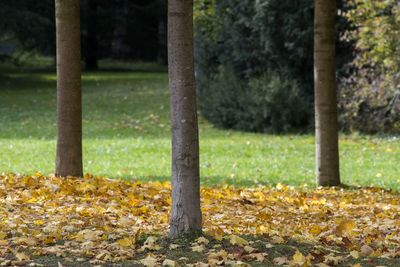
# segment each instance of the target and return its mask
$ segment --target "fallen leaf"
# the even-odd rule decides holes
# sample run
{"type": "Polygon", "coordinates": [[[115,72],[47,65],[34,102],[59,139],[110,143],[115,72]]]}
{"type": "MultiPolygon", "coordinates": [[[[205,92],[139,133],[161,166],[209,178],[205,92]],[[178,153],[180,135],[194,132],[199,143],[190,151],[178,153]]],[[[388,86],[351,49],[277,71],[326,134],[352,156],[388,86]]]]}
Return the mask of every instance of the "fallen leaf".
{"type": "Polygon", "coordinates": [[[172,260],[168,259],[165,259],[162,264],[162,266],[165,266],[174,267],[178,266],[176,262],[172,260]]]}
{"type": "Polygon", "coordinates": [[[171,244],[170,243],[169,248],[172,250],[176,249],[180,247],[180,245],[176,244],[171,244]]]}
{"type": "Polygon", "coordinates": [[[192,251],[195,252],[200,252],[200,253],[204,251],[205,249],[204,245],[194,245],[196,246],[192,246],[192,251]]]}
{"type": "Polygon", "coordinates": [[[24,253],[22,252],[18,252],[14,254],[16,255],[14,256],[18,259],[16,260],[23,261],[29,261],[30,259],[30,257],[24,253]]]}
{"type": "Polygon", "coordinates": [[[363,245],[361,248],[361,255],[363,256],[367,256],[371,255],[374,251],[371,247],[367,245],[363,245]]]}
{"type": "Polygon", "coordinates": [[[287,257],[277,257],[273,259],[273,264],[278,265],[283,265],[289,263],[289,261],[287,257]]]}
{"type": "Polygon", "coordinates": [[[209,242],[209,240],[202,236],[203,237],[199,237],[196,241],[198,244],[202,244],[207,245],[209,242]]]}
{"type": "Polygon", "coordinates": [[[289,262],[293,265],[298,265],[302,266],[306,261],[306,259],[304,255],[299,251],[297,250],[293,256],[293,258],[291,262],[289,262]]]}
{"type": "Polygon", "coordinates": [[[133,244],[132,240],[130,238],[126,237],[127,238],[120,239],[116,242],[121,246],[127,248],[132,246],[133,244]]]}
{"type": "Polygon", "coordinates": [[[336,229],[337,234],[340,235],[347,234],[351,234],[354,229],[356,225],[355,221],[353,220],[349,220],[345,219],[347,220],[342,220],[339,224],[336,229]]]}
{"type": "Polygon", "coordinates": [[[158,260],[151,255],[148,255],[147,257],[139,261],[145,266],[148,267],[153,267],[157,266],[157,264],[158,260]]]}
{"type": "Polygon", "coordinates": [[[231,235],[230,238],[230,243],[233,245],[245,246],[249,244],[248,241],[240,237],[235,235],[231,235]]]}
{"type": "Polygon", "coordinates": [[[357,251],[351,251],[350,254],[354,259],[358,259],[360,256],[359,252],[357,251]]]}

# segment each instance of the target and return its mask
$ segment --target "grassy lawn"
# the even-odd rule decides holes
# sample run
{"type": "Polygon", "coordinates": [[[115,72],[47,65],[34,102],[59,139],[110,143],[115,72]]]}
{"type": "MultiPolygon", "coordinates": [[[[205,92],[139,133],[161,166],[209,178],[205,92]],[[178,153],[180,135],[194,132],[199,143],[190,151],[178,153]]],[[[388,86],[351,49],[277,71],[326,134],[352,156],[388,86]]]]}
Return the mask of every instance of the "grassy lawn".
{"type": "MultiPolygon", "coordinates": [[[[102,176],[149,180],[168,180],[170,172],[170,154],[169,97],[166,72],[161,68],[156,71],[150,66],[143,65],[117,72],[110,70],[83,73],[84,135],[84,171],[102,176]]],[[[200,117],[201,155],[201,167],[202,183],[209,185],[220,183],[226,183],[245,186],[259,183],[266,184],[314,185],[314,137],[310,135],[281,135],[256,134],[216,129],[200,117]]],[[[0,73],[0,172],[31,173],[38,171],[48,174],[53,172],[55,153],[55,114],[56,78],[54,70],[19,70],[2,67],[0,73]]],[[[399,137],[389,137],[341,136],[340,145],[342,182],[352,185],[375,186],[400,189],[400,146],[399,137]]]]}

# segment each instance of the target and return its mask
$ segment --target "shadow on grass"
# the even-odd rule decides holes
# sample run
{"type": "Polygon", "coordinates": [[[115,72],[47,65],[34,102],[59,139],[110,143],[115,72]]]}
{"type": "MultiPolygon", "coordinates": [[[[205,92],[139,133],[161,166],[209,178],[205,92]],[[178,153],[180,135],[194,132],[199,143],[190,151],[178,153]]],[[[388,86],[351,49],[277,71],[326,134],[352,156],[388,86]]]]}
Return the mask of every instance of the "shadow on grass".
{"type": "MultiPolygon", "coordinates": [[[[316,244],[301,242],[291,239],[285,242],[279,244],[273,243],[273,239],[262,236],[242,236],[249,242],[248,246],[255,250],[253,252],[249,252],[239,245],[232,245],[229,240],[229,236],[220,241],[209,236],[205,236],[209,243],[204,245],[203,251],[199,252],[194,252],[191,247],[200,245],[196,241],[196,237],[190,237],[186,236],[173,240],[167,238],[163,236],[157,236],[157,244],[161,249],[149,251],[143,251],[137,250],[130,260],[122,260],[118,262],[106,262],[93,260],[93,258],[77,258],[71,255],[64,257],[60,257],[53,255],[37,256],[33,257],[33,262],[49,266],[60,266],[59,263],[63,266],[93,266],[93,264],[100,264],[103,266],[143,266],[139,260],[145,259],[150,252],[154,258],[159,259],[156,266],[161,266],[163,260],[168,259],[176,262],[180,266],[202,262],[207,263],[210,258],[210,253],[217,253],[225,250],[227,256],[216,258],[220,263],[221,266],[227,266],[229,262],[243,262],[252,266],[275,266],[290,265],[294,255],[299,252],[305,257],[310,258],[312,266],[324,263],[328,266],[351,266],[358,264],[365,267],[380,266],[400,266],[400,259],[396,258],[360,257],[356,259],[351,256],[349,249],[321,244],[316,244]],[[259,254],[258,260],[251,254],[259,254]],[[178,247],[175,249],[171,249],[171,244],[178,247]]],[[[136,247],[140,249],[149,235],[144,235],[136,242],[136,247]]]]}
{"type": "MultiPolygon", "coordinates": [[[[219,186],[228,185],[238,187],[238,188],[243,187],[247,187],[266,186],[273,187],[277,185],[277,181],[254,181],[253,179],[249,179],[238,177],[234,179],[228,177],[222,176],[201,176],[200,181],[202,186],[219,186]]],[[[134,177],[127,175],[123,175],[119,177],[111,177],[109,178],[117,179],[121,178],[127,180],[132,181],[130,180],[135,180],[143,182],[167,182],[171,181],[171,177],[167,175],[163,176],[138,176],[134,177]]]]}

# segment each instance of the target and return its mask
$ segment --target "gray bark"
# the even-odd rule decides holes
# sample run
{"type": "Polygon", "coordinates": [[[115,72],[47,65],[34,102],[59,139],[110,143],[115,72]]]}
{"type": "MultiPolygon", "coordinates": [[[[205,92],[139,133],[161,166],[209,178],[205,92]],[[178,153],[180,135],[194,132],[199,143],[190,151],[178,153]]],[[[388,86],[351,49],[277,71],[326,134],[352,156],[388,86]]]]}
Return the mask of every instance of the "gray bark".
{"type": "Polygon", "coordinates": [[[315,0],[314,45],[314,71],[315,93],[315,113],[316,135],[316,164],[317,182],[319,186],[336,186],[340,184],[339,160],[338,132],[336,78],[336,40],[335,24],[336,14],[336,0],[315,0]]]}
{"type": "Polygon", "coordinates": [[[168,51],[169,73],[169,84],[171,92],[172,145],[172,209],[170,221],[170,237],[174,238],[183,233],[189,233],[201,230],[202,220],[200,206],[199,149],[198,126],[196,100],[196,89],[194,71],[193,30],[193,0],[168,0],[168,51]]]}

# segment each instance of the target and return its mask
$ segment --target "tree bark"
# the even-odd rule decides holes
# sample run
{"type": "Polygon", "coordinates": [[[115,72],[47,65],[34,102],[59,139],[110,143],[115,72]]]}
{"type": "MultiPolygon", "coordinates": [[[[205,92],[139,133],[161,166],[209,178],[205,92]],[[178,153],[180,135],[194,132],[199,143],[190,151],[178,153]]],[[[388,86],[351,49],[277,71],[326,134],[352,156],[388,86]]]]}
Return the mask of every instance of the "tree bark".
{"type": "Polygon", "coordinates": [[[87,17],[87,29],[85,59],[85,64],[86,70],[98,70],[98,51],[97,28],[97,11],[98,5],[97,0],[88,0],[87,17]]]}
{"type": "Polygon", "coordinates": [[[183,233],[190,233],[201,231],[202,220],[200,206],[199,149],[198,124],[197,116],[196,89],[194,71],[193,28],[193,0],[168,0],[168,51],[169,73],[169,84],[171,92],[172,145],[172,209],[170,221],[170,237],[174,238],[183,233]]]}
{"type": "Polygon", "coordinates": [[[64,177],[69,176],[81,177],[83,175],[82,164],[82,122],[81,87],[81,79],[80,24],[80,0],[56,0],[56,16],[57,62],[57,138],[56,175],[64,177]]]}
{"type": "Polygon", "coordinates": [[[336,186],[340,184],[339,160],[338,133],[336,79],[336,34],[335,30],[336,10],[336,0],[315,0],[314,43],[314,71],[315,93],[315,113],[316,135],[316,164],[317,182],[319,186],[336,186]]]}

